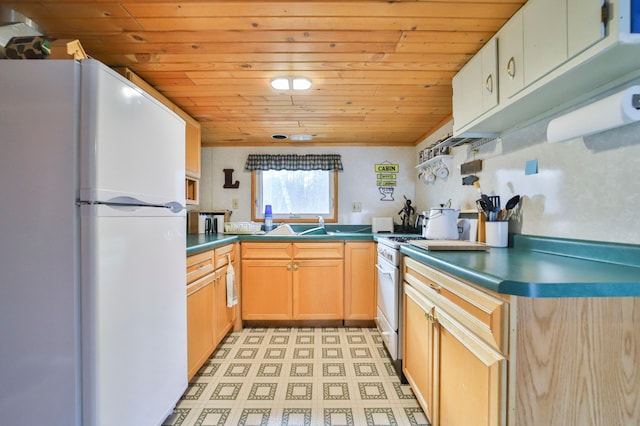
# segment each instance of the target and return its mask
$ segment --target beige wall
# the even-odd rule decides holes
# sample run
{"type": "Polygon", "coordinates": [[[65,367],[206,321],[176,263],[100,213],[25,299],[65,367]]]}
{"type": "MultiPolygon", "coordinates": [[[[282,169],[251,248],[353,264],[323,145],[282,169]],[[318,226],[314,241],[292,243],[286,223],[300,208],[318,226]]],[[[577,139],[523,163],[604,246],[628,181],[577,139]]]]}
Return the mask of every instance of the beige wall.
{"type": "Polygon", "coordinates": [[[251,174],[243,171],[248,154],[257,153],[290,153],[294,154],[315,153],[334,153],[341,154],[344,170],[339,175],[339,224],[370,224],[373,216],[391,216],[399,224],[398,212],[404,205],[403,194],[413,200],[415,191],[415,147],[339,147],[279,148],[259,147],[225,148],[202,148],[202,173],[200,193],[201,200],[200,209],[232,209],[232,199],[239,199],[239,209],[233,210],[232,221],[250,221],[251,174]],[[395,201],[379,201],[382,197],[378,190],[374,165],[387,161],[400,165],[397,180],[397,185],[394,195],[395,201]],[[240,181],[239,189],[223,189],[224,179],[223,169],[234,169],[234,181],[240,181]],[[362,212],[354,214],[351,210],[353,202],[361,202],[362,212]]]}
{"type": "MultiPolygon", "coordinates": [[[[475,157],[483,160],[483,171],[477,174],[484,192],[491,195],[500,195],[503,203],[516,193],[523,196],[521,218],[510,223],[511,231],[534,235],[640,244],[640,122],[587,137],[554,144],[546,142],[546,129],[549,119],[545,119],[520,130],[502,136],[501,140],[480,147],[475,157]],[[525,176],[525,162],[538,159],[539,174],[525,176]]],[[[472,186],[461,186],[460,164],[475,159],[468,146],[461,146],[454,150],[453,170],[447,180],[438,180],[434,183],[416,182],[416,203],[422,210],[451,196],[455,208],[473,209],[479,192],[472,186]]],[[[433,142],[428,140],[418,146],[416,152],[433,142]]],[[[450,124],[435,134],[446,133],[450,124]]]]}

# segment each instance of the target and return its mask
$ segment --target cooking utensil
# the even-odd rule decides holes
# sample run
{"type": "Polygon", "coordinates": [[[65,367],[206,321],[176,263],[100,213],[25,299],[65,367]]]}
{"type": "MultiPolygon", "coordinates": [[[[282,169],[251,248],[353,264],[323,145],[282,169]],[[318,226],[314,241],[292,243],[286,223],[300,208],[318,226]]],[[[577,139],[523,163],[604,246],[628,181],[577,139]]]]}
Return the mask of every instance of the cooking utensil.
{"type": "Polygon", "coordinates": [[[508,201],[505,207],[506,210],[507,220],[509,219],[512,213],[515,208],[519,203],[521,199],[522,198],[518,195],[517,195],[508,200],[508,201]]]}
{"type": "Polygon", "coordinates": [[[507,204],[506,204],[504,209],[500,210],[500,212],[498,216],[498,220],[509,220],[511,213],[512,210],[519,204],[520,200],[520,196],[516,195],[508,200],[507,204]]]}
{"type": "Polygon", "coordinates": [[[476,199],[476,204],[479,210],[485,214],[485,216],[488,216],[490,211],[488,206],[484,199],[478,199],[477,201],[476,199]]]}
{"type": "Polygon", "coordinates": [[[493,211],[500,210],[500,196],[489,196],[489,198],[491,201],[493,205],[493,211]]]}
{"type": "Polygon", "coordinates": [[[494,210],[495,207],[494,206],[490,198],[485,194],[481,194],[481,200],[485,203],[486,207],[486,211],[487,213],[494,210]]]}

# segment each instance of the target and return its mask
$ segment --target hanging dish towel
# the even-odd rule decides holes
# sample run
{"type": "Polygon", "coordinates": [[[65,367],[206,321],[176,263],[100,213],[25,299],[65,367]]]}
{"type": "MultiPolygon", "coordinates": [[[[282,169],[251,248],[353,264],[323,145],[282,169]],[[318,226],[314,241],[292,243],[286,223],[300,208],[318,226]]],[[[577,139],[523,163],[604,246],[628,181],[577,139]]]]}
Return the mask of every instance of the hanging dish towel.
{"type": "Polygon", "coordinates": [[[227,307],[231,307],[237,304],[238,302],[237,298],[237,294],[235,282],[235,272],[231,262],[231,257],[232,256],[228,255],[228,264],[226,276],[226,287],[227,303],[227,307]]]}

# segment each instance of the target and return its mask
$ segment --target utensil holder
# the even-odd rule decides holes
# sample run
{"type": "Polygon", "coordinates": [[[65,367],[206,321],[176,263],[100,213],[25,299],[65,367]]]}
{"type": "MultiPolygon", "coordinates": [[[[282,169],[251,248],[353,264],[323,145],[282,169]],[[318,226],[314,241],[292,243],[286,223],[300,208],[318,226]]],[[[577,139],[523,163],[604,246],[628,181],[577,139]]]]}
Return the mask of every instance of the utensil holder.
{"type": "Polygon", "coordinates": [[[487,221],[485,224],[485,230],[486,242],[488,246],[495,247],[508,247],[508,235],[509,221],[487,221]]]}

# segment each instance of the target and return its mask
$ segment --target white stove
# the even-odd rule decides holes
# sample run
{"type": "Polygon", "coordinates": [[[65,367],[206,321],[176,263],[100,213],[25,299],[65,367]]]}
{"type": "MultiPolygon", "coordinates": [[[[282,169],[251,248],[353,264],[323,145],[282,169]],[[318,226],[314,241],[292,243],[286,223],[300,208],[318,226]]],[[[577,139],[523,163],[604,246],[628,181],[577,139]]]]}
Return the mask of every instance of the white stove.
{"type": "Polygon", "coordinates": [[[412,240],[425,239],[420,236],[391,236],[379,237],[377,246],[378,258],[376,266],[378,270],[378,283],[376,323],[386,348],[392,360],[399,377],[403,382],[407,381],[402,374],[402,345],[401,338],[402,332],[401,328],[402,312],[402,281],[400,271],[402,256],[399,250],[400,246],[412,240]]]}

